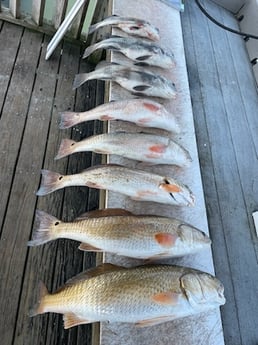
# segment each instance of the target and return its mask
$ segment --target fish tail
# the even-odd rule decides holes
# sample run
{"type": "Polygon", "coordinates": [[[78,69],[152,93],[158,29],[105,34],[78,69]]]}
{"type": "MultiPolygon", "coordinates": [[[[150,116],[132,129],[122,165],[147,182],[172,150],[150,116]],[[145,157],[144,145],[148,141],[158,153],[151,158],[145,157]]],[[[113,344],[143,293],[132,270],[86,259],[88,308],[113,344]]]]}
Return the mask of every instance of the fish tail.
{"type": "Polygon", "coordinates": [[[58,152],[55,158],[55,160],[57,160],[61,158],[65,157],[75,152],[74,150],[74,146],[76,143],[76,141],[69,139],[63,139],[61,142],[58,152]]]}
{"type": "Polygon", "coordinates": [[[59,124],[59,128],[62,129],[66,129],[76,125],[77,124],[81,122],[80,119],[80,114],[77,112],[64,112],[60,114],[59,124]]]}
{"type": "Polygon", "coordinates": [[[60,224],[60,220],[53,216],[43,211],[37,210],[36,211],[36,223],[38,224],[38,228],[34,230],[34,231],[32,235],[32,240],[27,243],[28,246],[36,246],[41,245],[55,239],[57,237],[55,236],[56,232],[55,229],[58,224],[60,224]]]}
{"type": "Polygon", "coordinates": [[[88,34],[92,34],[94,32],[100,27],[98,22],[97,24],[96,22],[96,24],[91,25],[89,28],[88,34]]]}
{"type": "Polygon", "coordinates": [[[82,59],[83,57],[83,59],[88,57],[90,55],[96,50],[100,48],[99,46],[101,46],[97,43],[87,47],[84,52],[82,59]]]}
{"type": "Polygon", "coordinates": [[[41,280],[39,283],[39,295],[37,303],[31,308],[29,312],[29,316],[32,317],[41,314],[45,313],[45,301],[44,301],[46,296],[49,295],[48,291],[45,285],[41,280]]]}
{"type": "Polygon", "coordinates": [[[64,187],[63,180],[64,176],[58,173],[53,172],[48,170],[44,170],[44,168],[41,172],[42,176],[41,185],[39,189],[36,194],[38,196],[43,196],[53,192],[64,187]]]}
{"type": "Polygon", "coordinates": [[[89,80],[90,80],[90,73],[82,73],[80,74],[76,74],[74,79],[73,86],[73,90],[77,89],[79,87],[84,83],[89,80]]]}

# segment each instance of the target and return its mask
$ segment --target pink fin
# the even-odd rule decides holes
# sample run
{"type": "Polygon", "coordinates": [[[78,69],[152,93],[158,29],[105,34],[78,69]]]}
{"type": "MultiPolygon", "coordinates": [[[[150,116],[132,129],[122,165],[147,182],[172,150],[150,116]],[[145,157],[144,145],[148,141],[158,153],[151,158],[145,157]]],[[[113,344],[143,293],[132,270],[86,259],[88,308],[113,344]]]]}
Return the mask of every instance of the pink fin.
{"type": "Polygon", "coordinates": [[[67,313],[63,315],[64,327],[66,329],[73,327],[78,325],[91,323],[94,322],[94,321],[83,319],[76,316],[75,314],[71,313],[67,313]]]}
{"type": "Polygon", "coordinates": [[[160,110],[160,106],[158,106],[152,103],[148,103],[147,101],[143,103],[144,107],[152,112],[158,112],[156,111],[160,110]]]}
{"type": "Polygon", "coordinates": [[[103,121],[114,120],[114,117],[113,117],[109,115],[102,115],[102,117],[101,115],[99,119],[103,121]]]}
{"type": "Polygon", "coordinates": [[[60,146],[57,154],[55,158],[55,160],[65,157],[73,153],[74,153],[74,146],[76,143],[76,141],[68,139],[63,139],[60,144],[60,146]]]}
{"type": "Polygon", "coordinates": [[[85,251],[99,252],[103,252],[103,250],[90,245],[86,243],[81,243],[79,247],[80,250],[85,251]]]}
{"type": "Polygon", "coordinates": [[[171,291],[166,291],[168,292],[163,292],[155,294],[152,298],[154,301],[160,304],[169,305],[176,305],[178,301],[180,294],[175,293],[171,291]]]}
{"type": "Polygon", "coordinates": [[[173,316],[162,316],[160,317],[139,321],[136,323],[136,327],[143,327],[152,326],[165,322],[172,320],[176,317],[173,316]]]}
{"type": "Polygon", "coordinates": [[[157,145],[150,146],[149,149],[151,152],[158,153],[164,153],[167,147],[166,145],[162,144],[155,144],[157,145]]]}
{"type": "Polygon", "coordinates": [[[160,183],[160,188],[161,188],[169,193],[176,193],[181,192],[181,188],[177,185],[176,184],[172,184],[162,183],[161,185],[160,183]]]}
{"type": "Polygon", "coordinates": [[[168,233],[158,233],[156,234],[155,235],[155,239],[162,247],[169,248],[175,245],[175,243],[178,237],[179,236],[168,233]]]}
{"type": "Polygon", "coordinates": [[[80,113],[76,112],[71,112],[67,111],[69,112],[64,112],[60,114],[59,127],[61,129],[66,129],[76,125],[77,124],[81,122],[80,117],[80,113]]]}
{"type": "Polygon", "coordinates": [[[64,177],[64,176],[58,173],[43,169],[42,171],[41,169],[42,178],[41,185],[39,189],[36,194],[38,196],[43,196],[53,192],[64,187],[62,181],[64,177]]]}

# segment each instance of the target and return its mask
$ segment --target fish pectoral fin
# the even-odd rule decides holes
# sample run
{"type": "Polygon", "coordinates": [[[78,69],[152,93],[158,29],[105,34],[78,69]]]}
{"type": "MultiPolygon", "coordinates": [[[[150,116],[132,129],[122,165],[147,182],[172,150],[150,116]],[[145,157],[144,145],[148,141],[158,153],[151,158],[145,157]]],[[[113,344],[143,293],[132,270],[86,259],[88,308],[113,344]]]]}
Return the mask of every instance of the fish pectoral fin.
{"type": "Polygon", "coordinates": [[[176,241],[178,238],[178,236],[174,234],[166,233],[157,233],[156,235],[155,233],[155,238],[156,242],[160,244],[161,246],[165,248],[169,248],[174,246],[176,241]]]}
{"type": "Polygon", "coordinates": [[[138,91],[144,91],[150,88],[152,86],[146,85],[138,85],[134,87],[133,86],[133,90],[138,91]]]}
{"type": "Polygon", "coordinates": [[[125,216],[132,215],[132,213],[131,212],[121,208],[112,208],[108,209],[103,209],[90,211],[83,214],[78,217],[77,217],[75,221],[78,221],[90,218],[97,218],[111,216],[125,216]]]}
{"type": "Polygon", "coordinates": [[[147,55],[143,56],[140,56],[135,59],[138,61],[143,61],[147,60],[153,56],[151,55],[147,55]]]}
{"type": "Polygon", "coordinates": [[[159,187],[169,193],[177,193],[181,192],[181,188],[178,185],[174,184],[161,183],[159,187]]]}
{"type": "Polygon", "coordinates": [[[67,313],[63,315],[64,327],[64,329],[67,329],[78,325],[91,323],[95,321],[80,318],[75,315],[76,314],[71,313],[67,313]]]}
{"type": "Polygon", "coordinates": [[[78,248],[79,250],[86,251],[99,252],[103,252],[103,250],[99,248],[92,246],[86,243],[81,243],[79,247],[78,248]]]}
{"type": "Polygon", "coordinates": [[[170,291],[163,291],[165,292],[158,293],[152,296],[152,300],[157,303],[159,304],[168,305],[176,305],[181,294],[170,291]]]}
{"type": "Polygon", "coordinates": [[[165,322],[169,321],[174,319],[176,317],[169,315],[171,316],[163,316],[151,319],[141,320],[143,321],[139,321],[134,325],[137,327],[143,327],[152,326],[165,322]]]}

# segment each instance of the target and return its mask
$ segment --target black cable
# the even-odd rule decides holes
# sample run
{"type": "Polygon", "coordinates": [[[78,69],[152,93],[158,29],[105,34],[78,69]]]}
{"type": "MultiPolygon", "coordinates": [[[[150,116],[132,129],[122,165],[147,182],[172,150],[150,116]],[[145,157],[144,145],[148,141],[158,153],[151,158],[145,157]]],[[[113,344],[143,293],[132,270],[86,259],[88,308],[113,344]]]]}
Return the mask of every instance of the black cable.
{"type": "Polygon", "coordinates": [[[212,21],[213,23],[226,30],[235,34],[236,34],[246,37],[244,38],[249,38],[258,39],[258,36],[247,33],[241,32],[233,29],[224,25],[219,22],[208,13],[200,3],[199,0],[195,0],[196,3],[203,14],[208,17],[208,19],[212,21]]]}

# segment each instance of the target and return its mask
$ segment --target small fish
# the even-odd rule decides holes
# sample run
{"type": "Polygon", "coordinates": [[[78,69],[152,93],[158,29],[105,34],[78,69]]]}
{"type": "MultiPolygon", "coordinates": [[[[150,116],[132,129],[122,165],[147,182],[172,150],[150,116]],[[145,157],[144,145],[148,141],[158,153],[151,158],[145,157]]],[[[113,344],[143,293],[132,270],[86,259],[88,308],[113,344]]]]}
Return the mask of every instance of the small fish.
{"type": "Polygon", "coordinates": [[[155,27],[148,22],[144,20],[135,18],[126,17],[122,17],[114,15],[106,18],[102,21],[90,26],[88,34],[91,34],[95,31],[104,26],[111,25],[118,28],[128,34],[131,35],[149,39],[157,42],[160,38],[159,33],[159,29],[155,27]]]}
{"type": "Polygon", "coordinates": [[[163,76],[148,72],[143,69],[131,69],[126,66],[111,63],[101,67],[97,68],[93,72],[77,74],[75,77],[73,85],[73,89],[77,88],[87,81],[95,79],[106,80],[110,80],[115,82],[129,91],[135,95],[140,96],[150,96],[163,98],[168,99],[176,97],[176,88],[174,83],[163,76]]]}
{"type": "Polygon", "coordinates": [[[136,39],[131,37],[116,37],[116,36],[101,41],[97,43],[86,48],[84,53],[83,58],[85,58],[92,54],[95,50],[100,49],[108,49],[120,52],[132,60],[137,64],[143,64],[151,66],[155,66],[163,68],[171,68],[175,66],[175,62],[174,55],[170,52],[166,51],[156,44],[146,41],[140,39],[136,39]]]}
{"type": "Polygon", "coordinates": [[[42,179],[40,188],[37,193],[38,196],[42,196],[63,188],[71,186],[87,186],[92,188],[109,190],[130,196],[134,200],[158,202],[173,205],[192,206],[194,203],[194,197],[189,188],[170,177],[163,177],[159,175],[141,170],[128,168],[120,165],[112,164],[108,164],[91,167],[80,173],[71,175],[64,175],[46,170],[42,170],[42,179]]]}
{"type": "Polygon", "coordinates": [[[59,159],[68,155],[78,152],[91,151],[103,154],[113,154],[139,161],[146,162],[150,164],[167,164],[181,166],[181,167],[188,166],[192,160],[188,151],[171,139],[167,137],[144,133],[114,132],[116,133],[109,133],[92,136],[83,140],[78,142],[68,139],[62,139],[58,153],[55,159],[59,159]]]}
{"type": "Polygon", "coordinates": [[[211,309],[216,308],[225,303],[224,288],[221,282],[210,274],[186,267],[163,265],[148,265],[131,268],[126,268],[108,264],[103,264],[88,270],[67,281],[65,285],[58,289],[55,293],[49,294],[44,284],[40,283],[40,294],[37,304],[30,310],[30,316],[51,312],[63,314],[64,328],[67,329],[78,325],[96,322],[124,322],[133,323],[139,327],[151,326],[176,319],[201,313],[211,309]]]}
{"type": "Polygon", "coordinates": [[[182,221],[175,219],[163,217],[146,215],[142,216],[135,215],[130,212],[123,209],[106,209],[88,212],[71,222],[63,222],[56,218],[42,211],[36,210],[36,222],[39,226],[33,231],[32,240],[28,242],[28,246],[37,246],[59,238],[66,238],[82,242],[78,249],[89,251],[100,252],[109,252],[129,257],[142,259],[155,258],[176,257],[194,253],[209,247],[211,242],[209,238],[205,233],[182,221]]]}
{"type": "Polygon", "coordinates": [[[61,129],[65,129],[86,121],[97,120],[105,121],[110,120],[110,121],[115,120],[129,121],[144,127],[151,127],[163,129],[175,133],[179,133],[180,129],[175,115],[168,112],[163,105],[150,99],[140,98],[139,99],[135,99],[116,101],[103,104],[85,112],[65,112],[61,114],[59,126],[61,129]]]}

